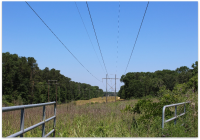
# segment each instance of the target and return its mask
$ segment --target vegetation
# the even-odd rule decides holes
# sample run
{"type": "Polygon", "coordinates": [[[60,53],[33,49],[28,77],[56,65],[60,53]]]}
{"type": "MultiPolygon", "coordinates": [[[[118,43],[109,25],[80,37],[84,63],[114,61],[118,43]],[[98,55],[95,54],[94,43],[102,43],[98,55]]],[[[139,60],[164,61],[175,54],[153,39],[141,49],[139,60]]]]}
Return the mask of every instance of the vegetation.
{"type": "MultiPolygon", "coordinates": [[[[11,54],[8,52],[2,54],[2,85],[3,105],[7,105],[7,106],[15,104],[27,104],[47,102],[48,100],[48,80],[57,80],[58,85],[57,88],[57,99],[58,103],[65,103],[74,100],[87,100],[93,98],[100,97],[104,95],[103,90],[96,86],[92,86],[88,84],[75,82],[61,74],[59,70],[54,69],[48,70],[50,69],[46,67],[44,70],[40,70],[37,64],[35,59],[32,57],[20,57],[16,54],[11,54]]],[[[49,101],[55,101],[56,96],[55,95],[56,89],[56,85],[51,82],[49,89],[49,101]]]]}
{"type": "Polygon", "coordinates": [[[192,69],[187,68],[189,67],[183,66],[174,70],[165,70],[152,72],[132,72],[125,74],[127,75],[122,75],[120,81],[124,83],[123,87],[122,85],[121,87],[119,92],[118,93],[118,97],[119,95],[122,99],[139,98],[146,96],[158,97],[163,95],[163,90],[173,91],[174,87],[178,87],[183,86],[184,90],[190,89],[194,90],[192,91],[194,92],[198,90],[198,61],[197,61],[193,64],[192,65],[192,69]]]}
{"type": "MultiPolygon", "coordinates": [[[[83,84],[74,82],[70,79],[60,74],[59,70],[45,68],[44,70],[40,70],[37,66],[36,61],[32,58],[19,57],[15,54],[3,53],[3,66],[2,70],[3,74],[3,105],[9,106],[15,104],[27,104],[32,103],[47,102],[48,98],[48,87],[47,83],[49,79],[57,79],[59,84],[58,88],[58,101],[64,104],[59,104],[57,107],[56,128],[56,137],[198,137],[198,60],[192,65],[192,69],[190,69],[185,66],[178,68],[174,71],[168,70],[157,71],[153,73],[146,72],[128,73],[122,76],[120,81],[124,83],[119,92],[118,95],[120,99],[116,98],[117,102],[112,102],[115,100],[115,96],[108,96],[108,103],[105,103],[105,96],[102,100],[102,97],[106,94],[96,86],[91,86],[87,84],[83,84]],[[178,118],[175,126],[173,121],[166,122],[163,130],[161,126],[162,120],[162,109],[164,105],[175,103],[185,102],[190,100],[190,103],[186,105],[186,114],[178,118]],[[94,92],[99,90],[101,92],[94,92]]],[[[20,129],[20,110],[8,112],[2,112],[2,136],[5,137],[19,131],[20,129]]],[[[29,127],[42,121],[42,107],[25,109],[25,128],[29,127]]],[[[41,137],[42,133],[41,126],[24,134],[25,137],[41,137]]],[[[166,119],[172,118],[174,115],[174,106],[166,109],[165,113],[166,119]]],[[[53,129],[53,119],[44,125],[46,134],[53,129]]],[[[46,107],[46,118],[52,117],[54,113],[52,105],[46,107]]],[[[55,100],[55,95],[50,93],[55,93],[56,85],[52,84],[49,92],[50,94],[50,101],[55,100]]],[[[177,107],[178,111],[177,114],[183,113],[183,105],[177,107]]],[[[113,95],[113,93],[108,94],[113,95]]]]}
{"type": "MultiPolygon", "coordinates": [[[[140,113],[134,113],[130,111],[122,111],[128,106],[135,108],[139,102],[139,99],[134,99],[130,100],[105,103],[101,103],[87,104],[78,105],[74,102],[58,105],[57,109],[56,130],[56,137],[198,137],[198,109],[197,92],[193,93],[194,92],[190,91],[188,93],[177,99],[180,101],[184,100],[185,101],[189,100],[193,103],[195,103],[195,106],[189,103],[186,107],[187,114],[177,119],[177,123],[174,127],[173,121],[165,124],[164,130],[161,129],[162,115],[155,116],[148,119],[148,123],[141,121],[140,123],[139,119],[145,115],[145,111],[144,113],[142,109],[140,113]]],[[[2,136],[5,137],[20,130],[20,111],[13,111],[11,112],[6,112],[2,114],[2,136]]],[[[25,128],[26,128],[39,122],[42,121],[42,106],[37,108],[27,109],[25,111],[25,128]]],[[[24,134],[24,137],[41,137],[42,133],[41,128],[43,127],[39,127],[24,134]]],[[[45,124],[45,132],[46,134],[53,129],[53,120],[45,124]]],[[[46,118],[53,116],[53,106],[47,106],[46,113],[46,118]]],[[[154,103],[159,102],[159,98],[150,98],[154,103]]],[[[182,113],[182,107],[178,106],[178,114],[182,113]]],[[[173,112],[173,108],[169,109],[173,112]]],[[[173,114],[169,117],[173,117],[173,114]]]]}

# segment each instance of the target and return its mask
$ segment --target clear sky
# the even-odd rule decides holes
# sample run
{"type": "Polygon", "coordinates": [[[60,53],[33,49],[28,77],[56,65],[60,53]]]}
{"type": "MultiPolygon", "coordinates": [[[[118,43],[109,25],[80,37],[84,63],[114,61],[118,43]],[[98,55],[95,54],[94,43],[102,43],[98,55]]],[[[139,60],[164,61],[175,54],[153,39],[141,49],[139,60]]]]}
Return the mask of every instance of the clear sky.
{"type": "MultiPolygon", "coordinates": [[[[177,67],[184,66],[191,68],[192,63],[198,60],[198,2],[152,2],[150,1],[131,59],[126,72],[152,72],[165,69],[175,70],[177,67]]],[[[18,56],[33,57],[37,60],[38,65],[41,70],[48,66],[50,69],[54,68],[67,77],[71,78],[72,81],[90,84],[93,86],[98,86],[105,91],[105,87],[106,80],[100,82],[90,75],[56,38],[28,6],[25,2],[2,2],[2,52],[9,52],[12,54],[16,53],[18,56]]],[[[119,2],[88,2],[89,7],[104,61],[110,78],[114,78],[115,73],[119,79],[124,73],[142,20],[148,2],[120,2],[120,15],[119,12],[119,2]],[[118,28],[118,13],[119,15],[119,40],[117,45],[118,28]],[[118,61],[117,58],[117,46],[118,44],[118,61]]],[[[101,81],[106,77],[106,73],[92,25],[86,3],[84,2],[76,2],[87,30],[92,42],[92,46],[77,9],[74,2],[28,2],[30,5],[58,37],[83,65],[87,69],[96,77],[101,81]]],[[[118,78],[117,83],[117,92],[121,84],[118,78]]],[[[108,80],[110,85],[115,85],[114,80],[108,80]]],[[[111,91],[109,86],[107,90],[111,91]]]]}

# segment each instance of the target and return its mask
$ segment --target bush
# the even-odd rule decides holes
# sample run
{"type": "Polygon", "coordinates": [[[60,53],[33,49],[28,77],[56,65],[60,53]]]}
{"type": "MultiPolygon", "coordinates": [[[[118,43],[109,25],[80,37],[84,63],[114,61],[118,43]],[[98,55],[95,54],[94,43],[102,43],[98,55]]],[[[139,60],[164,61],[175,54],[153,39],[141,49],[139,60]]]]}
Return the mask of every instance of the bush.
{"type": "Polygon", "coordinates": [[[154,97],[152,95],[148,95],[141,98],[144,99],[150,99],[154,97]]]}
{"type": "MultiPolygon", "coordinates": [[[[142,99],[137,102],[134,107],[130,107],[130,105],[127,105],[124,110],[121,111],[124,112],[129,111],[135,114],[136,113],[141,114],[141,115],[137,121],[139,123],[144,123],[144,124],[148,123],[150,119],[155,120],[153,119],[157,116],[161,118],[162,116],[162,110],[164,105],[167,105],[172,103],[173,102],[172,97],[175,100],[170,94],[165,94],[161,99],[161,101],[156,103],[151,100],[147,99],[142,99]]],[[[173,113],[173,112],[168,109],[170,108],[166,108],[165,113],[166,118],[170,117],[173,113]]]]}

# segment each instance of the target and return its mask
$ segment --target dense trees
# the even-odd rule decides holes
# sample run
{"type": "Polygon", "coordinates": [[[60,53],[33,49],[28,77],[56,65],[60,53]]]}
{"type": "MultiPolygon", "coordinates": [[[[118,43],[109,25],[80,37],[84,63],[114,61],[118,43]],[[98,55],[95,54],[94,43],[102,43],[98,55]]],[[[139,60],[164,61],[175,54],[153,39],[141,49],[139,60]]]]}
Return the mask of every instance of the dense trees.
{"type": "Polygon", "coordinates": [[[158,91],[164,89],[172,91],[173,90],[175,86],[185,83],[187,88],[193,88],[194,92],[198,89],[198,61],[197,61],[193,64],[192,65],[192,69],[187,68],[189,67],[183,66],[174,70],[165,70],[152,72],[130,72],[125,75],[122,75],[120,81],[124,83],[124,86],[121,86],[120,90],[117,95],[124,99],[130,99],[131,97],[136,98],[138,98],[149,95],[154,96],[158,96],[161,92],[158,91]]]}
{"type": "MultiPolygon", "coordinates": [[[[46,68],[42,70],[37,66],[36,60],[32,57],[20,57],[16,54],[11,54],[7,52],[2,54],[2,83],[3,103],[7,103],[9,105],[15,101],[22,102],[25,104],[47,102],[48,100],[48,88],[49,90],[49,101],[55,101],[56,97],[55,95],[56,91],[56,87],[55,82],[50,82],[50,85],[48,85],[48,80],[57,80],[58,83],[57,88],[57,102],[62,103],[68,102],[72,100],[86,100],[91,98],[100,97],[106,95],[106,94],[103,90],[96,86],[92,86],[88,84],[75,82],[61,74],[59,70],[46,68]]],[[[151,72],[130,72],[125,75],[122,75],[120,81],[124,83],[124,85],[120,87],[118,94],[122,99],[138,98],[149,95],[154,96],[159,96],[165,90],[170,90],[191,88],[195,92],[198,88],[198,60],[192,66],[192,70],[185,66],[180,67],[175,70],[166,70],[151,72]]],[[[113,95],[113,93],[108,93],[108,95],[113,95]]]]}
{"type": "MultiPolygon", "coordinates": [[[[48,80],[57,80],[58,85],[57,86],[57,101],[61,103],[68,102],[72,100],[77,100],[84,99],[86,100],[90,98],[99,97],[103,95],[103,90],[96,86],[92,86],[88,84],[75,82],[61,74],[59,70],[53,69],[49,70],[47,67],[43,70],[39,69],[35,59],[32,57],[20,57],[16,54],[11,54],[8,52],[2,54],[2,83],[3,103],[12,103],[17,100],[21,100],[25,104],[35,103],[48,102],[48,80]]],[[[56,87],[55,82],[50,82],[49,89],[49,95],[50,101],[55,101],[56,96],[55,95],[56,91],[56,87]]]]}

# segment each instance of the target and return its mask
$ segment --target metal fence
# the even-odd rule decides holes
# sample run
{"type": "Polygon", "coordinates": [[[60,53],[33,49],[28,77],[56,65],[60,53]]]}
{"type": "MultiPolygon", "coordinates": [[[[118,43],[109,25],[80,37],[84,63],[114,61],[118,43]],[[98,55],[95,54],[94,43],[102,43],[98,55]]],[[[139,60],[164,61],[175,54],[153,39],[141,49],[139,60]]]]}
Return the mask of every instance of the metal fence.
{"type": "Polygon", "coordinates": [[[42,125],[42,137],[48,137],[52,132],[54,137],[55,137],[55,133],[56,117],[56,102],[54,101],[55,102],[50,102],[37,104],[25,105],[16,106],[6,107],[2,107],[2,112],[4,112],[16,110],[21,110],[20,128],[20,131],[13,134],[7,137],[16,137],[20,135],[20,137],[23,137],[23,134],[41,125],[42,125]],[[24,127],[24,113],[26,108],[40,107],[38,106],[43,106],[43,121],[27,128],[25,130],[24,127]],[[50,104],[54,104],[54,116],[51,117],[45,120],[45,106],[48,105],[52,105],[50,104]],[[45,123],[53,119],[54,119],[54,123],[53,130],[51,130],[46,136],[45,133],[45,123]]]}
{"type": "Polygon", "coordinates": [[[185,115],[186,111],[185,104],[187,103],[191,103],[189,101],[187,102],[178,103],[176,104],[166,105],[163,107],[162,118],[162,128],[164,128],[164,123],[174,120],[174,124],[176,124],[176,118],[180,117],[181,116],[185,115]],[[173,107],[171,106],[175,106],[175,110],[174,117],[167,120],[165,120],[165,108],[169,107],[173,107]],[[182,113],[179,115],[177,115],[177,106],[182,105],[184,104],[184,113],[182,113]]]}

